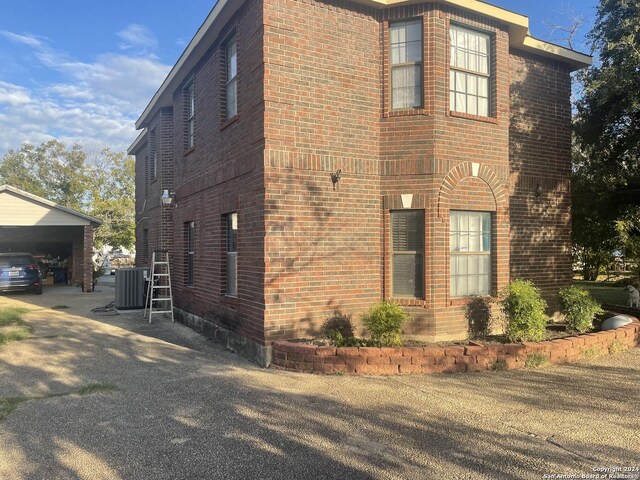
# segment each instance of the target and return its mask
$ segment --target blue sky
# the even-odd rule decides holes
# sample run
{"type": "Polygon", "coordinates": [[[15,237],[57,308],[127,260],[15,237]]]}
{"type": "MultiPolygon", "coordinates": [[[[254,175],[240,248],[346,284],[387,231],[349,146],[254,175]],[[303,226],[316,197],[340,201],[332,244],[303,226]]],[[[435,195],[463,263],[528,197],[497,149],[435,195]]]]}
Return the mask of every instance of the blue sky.
{"type": "MultiPolygon", "coordinates": [[[[101,2],[82,0],[22,0],[3,2],[0,18],[0,156],[10,149],[18,149],[23,142],[39,143],[55,137],[69,145],[77,142],[93,152],[105,147],[123,151],[136,136],[134,122],[214,5],[215,0],[191,0],[184,2],[173,0],[112,0],[101,2]]],[[[529,16],[532,34],[541,39],[563,43],[563,32],[552,32],[549,23],[568,24],[566,11],[571,10],[585,18],[585,25],[577,37],[574,48],[585,51],[584,36],[594,19],[596,0],[553,1],[549,0],[491,0],[493,4],[529,16]]]]}

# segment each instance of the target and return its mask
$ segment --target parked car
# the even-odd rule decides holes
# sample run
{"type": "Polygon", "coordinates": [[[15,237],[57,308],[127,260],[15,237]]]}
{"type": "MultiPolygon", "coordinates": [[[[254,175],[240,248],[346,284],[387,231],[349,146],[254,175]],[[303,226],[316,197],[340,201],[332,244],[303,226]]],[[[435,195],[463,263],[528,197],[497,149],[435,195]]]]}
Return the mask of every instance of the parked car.
{"type": "Polygon", "coordinates": [[[42,294],[42,271],[32,255],[29,253],[0,253],[0,291],[6,291],[25,290],[30,291],[36,294],[42,294]]]}

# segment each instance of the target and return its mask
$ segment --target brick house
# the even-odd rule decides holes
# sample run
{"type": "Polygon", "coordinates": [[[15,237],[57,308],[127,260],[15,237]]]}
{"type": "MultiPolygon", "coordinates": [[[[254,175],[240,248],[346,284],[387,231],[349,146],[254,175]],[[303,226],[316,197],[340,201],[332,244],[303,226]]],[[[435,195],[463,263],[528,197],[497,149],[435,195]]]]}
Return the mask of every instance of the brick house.
{"type": "Polygon", "coordinates": [[[570,152],[570,73],[589,64],[588,56],[530,37],[527,17],[475,0],[440,0],[422,3],[380,0],[219,0],[135,125],[142,131],[128,152],[136,156],[137,262],[148,266],[153,248],[170,250],[176,311],[180,320],[268,365],[271,341],[313,334],[333,311],[357,315],[382,298],[401,302],[412,315],[404,335],[433,340],[455,339],[467,336],[467,308],[473,297],[492,295],[514,278],[531,278],[541,289],[553,312],[556,292],[571,280],[570,152]],[[172,196],[172,205],[161,206],[162,194],[172,196]]]}

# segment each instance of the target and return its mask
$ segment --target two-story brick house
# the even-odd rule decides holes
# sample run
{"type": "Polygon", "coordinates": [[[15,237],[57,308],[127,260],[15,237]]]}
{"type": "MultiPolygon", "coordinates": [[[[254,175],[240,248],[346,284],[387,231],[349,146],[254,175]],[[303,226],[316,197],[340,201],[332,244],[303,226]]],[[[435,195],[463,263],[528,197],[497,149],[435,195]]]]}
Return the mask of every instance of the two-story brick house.
{"type": "Polygon", "coordinates": [[[382,299],[393,299],[406,306],[413,317],[404,334],[435,340],[466,337],[466,311],[471,298],[493,294],[515,277],[534,280],[554,309],[556,292],[571,280],[570,179],[570,72],[588,65],[590,57],[530,37],[526,17],[474,0],[440,0],[425,2],[374,0],[219,0],[135,125],[143,131],[128,151],[136,156],[137,263],[147,266],[153,249],[170,250],[177,317],[210,335],[218,336],[264,364],[269,364],[271,341],[313,334],[334,311],[355,315],[382,299]],[[161,206],[160,198],[165,190],[174,197],[171,206],[161,206]]]}

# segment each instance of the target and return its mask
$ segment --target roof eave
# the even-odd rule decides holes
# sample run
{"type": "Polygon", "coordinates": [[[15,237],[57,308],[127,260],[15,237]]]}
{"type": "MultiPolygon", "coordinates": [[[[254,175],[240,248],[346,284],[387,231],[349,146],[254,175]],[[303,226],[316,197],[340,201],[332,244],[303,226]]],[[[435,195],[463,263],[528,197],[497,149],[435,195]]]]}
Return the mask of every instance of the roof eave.
{"type": "Polygon", "coordinates": [[[229,19],[242,2],[230,0],[218,0],[213,8],[163,82],[135,124],[136,130],[146,127],[154,112],[163,107],[172,106],[172,92],[183,80],[179,74],[184,71],[190,71],[209,46],[214,41],[225,22],[225,18],[229,19]],[[235,8],[224,9],[229,4],[235,8]],[[204,42],[205,39],[211,39],[211,42],[204,42]],[[224,21],[216,22],[219,18],[224,21]]]}
{"type": "Polygon", "coordinates": [[[24,197],[35,202],[43,204],[50,207],[55,208],[70,214],[84,219],[90,222],[95,227],[102,225],[102,221],[96,218],[73,209],[59,205],[59,204],[9,185],[0,185],[0,192],[4,191],[8,191],[20,196],[24,197]]]}
{"type": "Polygon", "coordinates": [[[592,57],[588,55],[548,42],[540,40],[530,36],[526,36],[520,45],[511,45],[515,48],[535,54],[561,61],[569,65],[572,71],[578,70],[592,65],[592,57]]]}
{"type": "MultiPolygon", "coordinates": [[[[219,0],[215,5],[161,85],[135,124],[137,130],[144,128],[158,109],[172,105],[172,92],[181,84],[200,58],[216,39],[225,24],[242,4],[244,0],[219,0]]],[[[575,70],[591,65],[590,56],[536,39],[529,35],[529,17],[477,0],[436,0],[440,3],[459,8],[503,22],[508,27],[511,47],[566,62],[575,70]]],[[[423,0],[351,0],[357,3],[377,8],[418,3],[423,0]]],[[[136,144],[137,140],[130,149],[136,144]]]]}
{"type": "Polygon", "coordinates": [[[146,139],[147,132],[147,128],[144,128],[127,150],[127,154],[130,155],[135,155],[136,153],[143,144],[146,139]]]}

